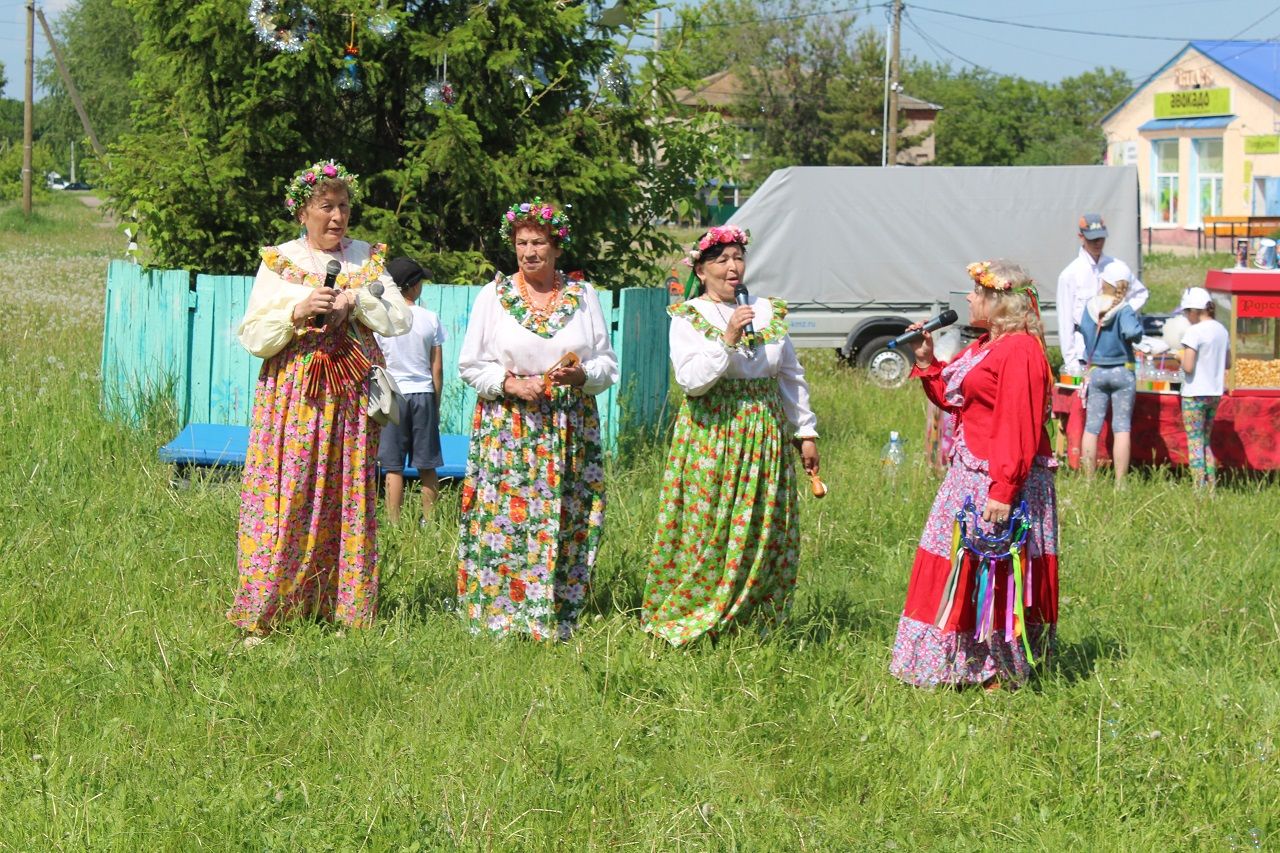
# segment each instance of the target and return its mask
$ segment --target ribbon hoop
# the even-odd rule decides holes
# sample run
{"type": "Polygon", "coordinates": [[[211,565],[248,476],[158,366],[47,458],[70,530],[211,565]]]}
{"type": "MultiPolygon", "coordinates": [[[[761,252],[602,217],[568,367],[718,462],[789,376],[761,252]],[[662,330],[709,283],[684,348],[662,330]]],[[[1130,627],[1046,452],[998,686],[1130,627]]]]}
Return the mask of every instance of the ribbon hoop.
{"type": "Polygon", "coordinates": [[[995,634],[995,588],[999,573],[1005,575],[1006,589],[1004,639],[1008,644],[1021,640],[1028,662],[1035,663],[1026,628],[1025,608],[1032,604],[1032,573],[1026,550],[1026,540],[1031,527],[1030,513],[1026,500],[1021,501],[1011,514],[1007,528],[1003,532],[987,534],[982,531],[978,511],[973,497],[969,496],[955,515],[952,542],[952,564],[934,625],[943,629],[954,610],[959,591],[958,586],[965,553],[971,554],[979,563],[971,599],[977,609],[975,621],[974,640],[987,643],[995,634]]]}

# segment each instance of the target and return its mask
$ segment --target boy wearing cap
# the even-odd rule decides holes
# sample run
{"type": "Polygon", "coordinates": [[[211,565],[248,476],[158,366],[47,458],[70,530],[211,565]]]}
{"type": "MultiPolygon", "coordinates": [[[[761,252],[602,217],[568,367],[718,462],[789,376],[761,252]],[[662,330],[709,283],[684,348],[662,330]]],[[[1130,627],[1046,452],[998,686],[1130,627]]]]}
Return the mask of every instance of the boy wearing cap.
{"type": "MultiPolygon", "coordinates": [[[[1064,362],[1063,369],[1068,375],[1080,376],[1086,363],[1084,339],[1080,332],[1080,325],[1087,303],[1100,292],[1100,273],[1114,258],[1102,253],[1108,233],[1102,217],[1095,213],[1086,213],[1080,217],[1077,224],[1081,247],[1077,256],[1061,273],[1058,280],[1057,299],[1058,339],[1064,362]]],[[[1148,289],[1132,273],[1125,301],[1138,313],[1144,305],[1149,295],[1148,289]]]]}
{"type": "Polygon", "coordinates": [[[402,336],[387,338],[377,335],[377,341],[385,356],[387,367],[407,401],[398,424],[386,423],[382,432],[378,461],[386,477],[386,499],[391,522],[398,523],[404,496],[404,470],[407,457],[419,473],[422,489],[422,505],[424,517],[429,514],[438,496],[438,479],[436,469],[443,462],[439,430],[439,397],[442,386],[442,345],[446,339],[445,332],[435,313],[415,304],[420,295],[426,272],[417,262],[405,257],[397,257],[388,263],[386,269],[398,286],[412,314],[412,328],[402,336]]]}
{"type": "Polygon", "coordinates": [[[1229,332],[1214,316],[1214,306],[1210,294],[1203,287],[1189,287],[1183,294],[1179,308],[1186,316],[1190,325],[1182,338],[1181,364],[1185,377],[1181,387],[1181,405],[1184,428],[1187,434],[1188,461],[1195,488],[1214,487],[1216,483],[1216,462],[1209,443],[1214,418],[1224,390],[1224,373],[1229,364],[1229,332]]]}
{"type": "Polygon", "coordinates": [[[1125,300],[1132,272],[1125,262],[1113,259],[1100,271],[1101,291],[1087,302],[1080,324],[1088,367],[1086,383],[1086,425],[1081,447],[1082,467],[1089,478],[1094,472],[1099,438],[1110,407],[1113,438],[1112,455],[1116,486],[1123,487],[1131,456],[1131,426],[1136,394],[1133,344],[1143,336],[1142,325],[1135,311],[1125,300]]]}

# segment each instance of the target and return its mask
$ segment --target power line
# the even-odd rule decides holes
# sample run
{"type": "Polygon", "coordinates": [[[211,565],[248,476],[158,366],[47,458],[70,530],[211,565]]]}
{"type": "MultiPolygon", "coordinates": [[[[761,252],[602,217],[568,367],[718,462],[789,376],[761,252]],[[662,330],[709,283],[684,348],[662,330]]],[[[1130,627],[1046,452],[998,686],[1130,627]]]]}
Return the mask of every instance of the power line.
{"type": "MultiPolygon", "coordinates": [[[[1024,29],[1101,37],[1135,40],[1181,42],[1190,42],[1198,39],[1169,36],[1159,36],[1125,33],[1093,31],[1042,25],[1027,24],[1013,21],[976,16],[913,4],[911,8],[927,12],[980,22],[996,24],[1024,29]]],[[[1280,9],[1279,7],[1267,15],[1269,15],[1280,9]]]]}
{"type": "Polygon", "coordinates": [[[707,29],[719,27],[737,27],[757,24],[792,21],[824,16],[849,14],[864,10],[869,11],[876,8],[888,8],[892,5],[890,1],[871,4],[863,4],[834,9],[764,18],[710,22],[699,22],[695,24],[695,29],[707,29]]]}
{"type": "Polygon", "coordinates": [[[1007,76],[994,71],[962,56],[955,52],[924,32],[915,22],[908,13],[906,17],[909,28],[919,36],[934,50],[935,54],[940,50],[948,54],[963,63],[981,71],[998,76],[1007,76]]]}
{"type": "MultiPolygon", "coordinates": [[[[1078,64],[1087,68],[1095,67],[1093,63],[1075,57],[1056,54],[1046,51],[1030,48],[1025,45],[1006,41],[980,33],[968,33],[964,31],[953,28],[949,31],[1042,56],[1049,56],[1066,61],[1078,64]]],[[[918,22],[912,19],[912,30],[929,44],[937,56],[939,48],[963,62],[974,67],[988,72],[997,76],[1019,76],[996,71],[964,58],[944,46],[936,39],[930,36],[923,30],[918,22]]]]}

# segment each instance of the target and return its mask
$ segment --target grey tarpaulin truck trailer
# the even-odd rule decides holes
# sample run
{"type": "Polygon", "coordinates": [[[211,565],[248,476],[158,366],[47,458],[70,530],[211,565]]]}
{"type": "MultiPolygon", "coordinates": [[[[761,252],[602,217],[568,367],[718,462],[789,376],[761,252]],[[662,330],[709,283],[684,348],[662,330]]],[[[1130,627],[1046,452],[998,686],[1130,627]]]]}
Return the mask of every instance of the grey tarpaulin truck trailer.
{"type": "Polygon", "coordinates": [[[1055,301],[1058,274],[1078,253],[1077,220],[1083,212],[1101,213],[1110,231],[1105,250],[1140,271],[1141,253],[1137,172],[1135,167],[1082,166],[1042,167],[794,167],[775,171],[732,217],[730,223],[752,230],[745,282],[752,292],[787,300],[791,338],[798,347],[835,347],[843,357],[870,369],[874,380],[885,385],[902,384],[909,366],[900,353],[884,348],[888,339],[949,303],[950,293],[972,288],[964,269],[971,261],[1004,257],[1025,265],[1038,283],[1049,346],[1057,345],[1055,301]]]}

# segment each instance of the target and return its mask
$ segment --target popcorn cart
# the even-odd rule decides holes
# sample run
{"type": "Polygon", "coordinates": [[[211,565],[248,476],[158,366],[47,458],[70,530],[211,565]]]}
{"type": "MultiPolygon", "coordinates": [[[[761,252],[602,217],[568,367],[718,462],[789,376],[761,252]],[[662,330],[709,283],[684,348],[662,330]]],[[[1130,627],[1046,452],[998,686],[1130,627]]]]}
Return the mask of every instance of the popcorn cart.
{"type": "Polygon", "coordinates": [[[1216,317],[1230,332],[1231,363],[1227,376],[1227,387],[1232,396],[1280,396],[1280,272],[1268,270],[1212,270],[1206,275],[1205,286],[1214,300],[1216,317]]]}

